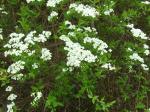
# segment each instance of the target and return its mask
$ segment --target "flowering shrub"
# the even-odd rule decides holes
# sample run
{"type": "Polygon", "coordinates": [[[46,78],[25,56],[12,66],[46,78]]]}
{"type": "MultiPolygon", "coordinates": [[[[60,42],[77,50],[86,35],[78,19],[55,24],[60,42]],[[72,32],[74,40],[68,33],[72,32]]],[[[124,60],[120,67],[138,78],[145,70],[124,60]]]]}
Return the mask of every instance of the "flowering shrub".
{"type": "Polygon", "coordinates": [[[140,111],[145,112],[150,112],[150,47],[150,2],[142,0],[71,0],[1,0],[0,3],[0,80],[1,87],[0,92],[0,112],[82,112],[136,112],[140,111]]]}

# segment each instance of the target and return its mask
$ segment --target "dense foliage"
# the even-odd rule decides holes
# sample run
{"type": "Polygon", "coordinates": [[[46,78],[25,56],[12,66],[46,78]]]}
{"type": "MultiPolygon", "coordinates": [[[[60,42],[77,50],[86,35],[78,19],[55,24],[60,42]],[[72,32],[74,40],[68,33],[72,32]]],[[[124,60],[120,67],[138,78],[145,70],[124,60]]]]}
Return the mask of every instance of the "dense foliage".
{"type": "Polygon", "coordinates": [[[150,1],[132,0],[0,0],[0,86],[0,112],[82,112],[150,112],[150,47],[150,1]]]}

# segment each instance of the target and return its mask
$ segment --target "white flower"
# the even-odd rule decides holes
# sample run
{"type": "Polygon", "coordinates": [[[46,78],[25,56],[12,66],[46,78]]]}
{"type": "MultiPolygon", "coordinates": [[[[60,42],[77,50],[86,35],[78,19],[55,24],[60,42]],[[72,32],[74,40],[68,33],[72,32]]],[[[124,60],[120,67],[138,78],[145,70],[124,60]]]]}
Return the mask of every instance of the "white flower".
{"type": "Polygon", "coordinates": [[[132,24],[128,24],[127,27],[132,29],[130,30],[134,37],[140,37],[141,39],[148,40],[149,39],[144,32],[140,29],[138,29],[134,28],[134,25],[132,24]]]}
{"type": "Polygon", "coordinates": [[[144,53],[145,55],[149,55],[150,53],[150,51],[149,50],[145,50],[144,53]]]}
{"type": "Polygon", "coordinates": [[[98,51],[101,51],[101,55],[102,54],[109,52],[106,50],[108,47],[108,45],[104,42],[101,40],[97,38],[85,37],[84,39],[84,43],[93,43],[93,47],[96,49],[98,49],[98,51]]]}
{"type": "Polygon", "coordinates": [[[39,64],[35,63],[32,65],[33,69],[39,68],[38,67],[38,65],[39,64]]]}
{"type": "Polygon", "coordinates": [[[53,55],[49,52],[51,51],[46,48],[42,48],[41,53],[42,54],[41,59],[43,59],[45,61],[51,60],[52,56],[53,55]]]}
{"type": "Polygon", "coordinates": [[[21,80],[23,76],[23,74],[21,73],[19,74],[18,74],[11,76],[11,79],[16,80],[21,80]]]}
{"type": "MultiPolygon", "coordinates": [[[[73,3],[71,5],[70,3],[69,9],[73,9],[78,13],[83,15],[81,16],[89,16],[93,18],[94,18],[99,15],[99,13],[95,8],[88,5],[81,4],[73,3]]],[[[70,13],[70,11],[66,12],[69,13],[70,13]]]]}
{"type": "Polygon", "coordinates": [[[145,55],[149,55],[150,54],[149,47],[147,44],[145,44],[143,45],[145,50],[144,53],[145,55]]]}
{"type": "Polygon", "coordinates": [[[47,3],[47,7],[56,7],[56,5],[60,4],[60,2],[64,1],[62,0],[48,0],[47,3]]]}
{"type": "Polygon", "coordinates": [[[7,98],[7,100],[13,101],[14,100],[17,98],[17,95],[13,94],[10,94],[7,98]]]}
{"type": "Polygon", "coordinates": [[[48,17],[48,21],[51,21],[53,18],[58,16],[58,13],[56,11],[52,11],[50,15],[48,17]]]}
{"type": "Polygon", "coordinates": [[[12,86],[8,86],[5,90],[6,91],[12,91],[13,87],[12,86]]]}
{"type": "Polygon", "coordinates": [[[72,67],[80,67],[81,62],[83,61],[91,63],[91,62],[95,62],[97,58],[97,56],[94,56],[89,50],[85,50],[83,46],[82,47],[79,43],[75,43],[70,40],[67,36],[63,35],[59,38],[64,41],[65,41],[66,45],[67,46],[63,48],[68,51],[67,58],[67,66],[72,67]]]}
{"type": "Polygon", "coordinates": [[[104,64],[100,67],[111,70],[115,70],[116,68],[111,65],[110,63],[105,63],[107,64],[104,64]]]}
{"type": "Polygon", "coordinates": [[[150,70],[149,69],[149,67],[145,64],[141,64],[141,67],[146,71],[150,70]]]}
{"type": "Polygon", "coordinates": [[[3,37],[1,33],[0,36],[0,40],[3,40],[3,37]]]}
{"type": "Polygon", "coordinates": [[[43,31],[42,34],[47,38],[49,38],[51,36],[51,32],[49,31],[43,31]]]}
{"type": "Polygon", "coordinates": [[[141,3],[148,5],[150,5],[150,2],[148,1],[142,1],[141,3]]]}
{"type": "Polygon", "coordinates": [[[134,53],[128,57],[130,57],[130,59],[141,62],[142,63],[144,63],[144,59],[140,57],[137,53],[134,53]]]}
{"type": "Polygon", "coordinates": [[[105,11],[104,12],[105,15],[109,15],[113,12],[115,11],[113,9],[109,9],[105,11]]]}
{"type": "Polygon", "coordinates": [[[13,109],[13,108],[15,105],[15,103],[13,102],[9,103],[11,104],[7,104],[7,112],[14,112],[13,109]]]}
{"type": "Polygon", "coordinates": [[[42,97],[42,92],[34,92],[30,95],[35,98],[33,100],[31,103],[32,105],[36,104],[38,100],[42,97]]]}
{"type": "Polygon", "coordinates": [[[36,1],[40,1],[39,2],[43,0],[26,0],[27,4],[28,3],[36,1]]]}
{"type": "Polygon", "coordinates": [[[15,74],[15,73],[19,72],[19,71],[24,69],[25,62],[20,60],[21,61],[18,61],[10,65],[7,70],[8,73],[15,74]]]}

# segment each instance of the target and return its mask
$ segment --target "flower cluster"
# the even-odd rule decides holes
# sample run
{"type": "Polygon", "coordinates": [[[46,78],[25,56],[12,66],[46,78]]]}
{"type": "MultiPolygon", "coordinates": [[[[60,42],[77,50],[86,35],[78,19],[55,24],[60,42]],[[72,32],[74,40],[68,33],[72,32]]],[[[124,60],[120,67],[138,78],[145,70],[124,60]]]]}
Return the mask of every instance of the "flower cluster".
{"type": "Polygon", "coordinates": [[[79,43],[75,43],[70,40],[69,37],[68,37],[64,35],[63,35],[59,38],[64,41],[65,41],[66,47],[63,48],[68,51],[67,58],[67,66],[74,67],[79,67],[82,61],[89,62],[89,63],[94,62],[96,61],[97,57],[98,56],[94,56],[89,50],[85,50],[83,46],[82,47],[79,43]]]}
{"type": "MultiPolygon", "coordinates": [[[[89,16],[93,18],[94,18],[99,15],[99,13],[95,8],[88,5],[81,4],[73,3],[71,5],[70,3],[69,9],[71,9],[75,10],[75,11],[83,16],[85,16],[89,17],[89,16]]],[[[66,12],[69,13],[70,13],[70,11],[66,12]]]]}
{"type": "Polygon", "coordinates": [[[10,35],[10,39],[6,45],[4,45],[4,48],[8,48],[8,50],[4,52],[5,56],[12,55],[19,56],[23,53],[28,53],[26,54],[31,55],[36,51],[31,51],[29,48],[30,45],[34,45],[36,42],[40,42],[45,43],[43,42],[47,41],[48,37],[52,34],[51,33],[50,31],[43,31],[42,34],[37,35],[39,36],[34,36],[36,32],[37,31],[31,31],[30,34],[29,32],[25,38],[25,35],[21,33],[17,34],[18,33],[11,33],[10,35]]]}
{"type": "Polygon", "coordinates": [[[9,86],[4,90],[8,92],[12,91],[13,87],[12,86],[9,86]]]}
{"type": "Polygon", "coordinates": [[[11,104],[7,104],[7,112],[14,112],[13,109],[13,108],[15,105],[15,103],[13,102],[9,103],[11,104]]]}
{"type": "Polygon", "coordinates": [[[7,104],[7,112],[14,112],[13,109],[13,108],[15,105],[14,101],[17,97],[17,95],[12,93],[13,94],[11,94],[7,97],[7,101],[8,100],[12,102],[9,104],[7,104]]]}
{"type": "Polygon", "coordinates": [[[64,0],[48,0],[47,3],[47,7],[57,7],[55,6],[64,0]]]}
{"type": "Polygon", "coordinates": [[[115,70],[116,68],[109,63],[106,63],[104,64],[100,67],[111,70],[115,70]]]}
{"type": "Polygon", "coordinates": [[[41,53],[42,54],[41,59],[43,59],[45,61],[51,60],[52,54],[49,52],[51,51],[46,48],[42,48],[41,53]]]}
{"type": "Polygon", "coordinates": [[[31,97],[34,97],[33,102],[32,100],[31,105],[34,105],[32,106],[36,105],[39,100],[42,96],[42,92],[33,92],[31,95],[31,97]]]}
{"type": "Polygon", "coordinates": [[[34,1],[38,1],[39,2],[43,0],[26,0],[27,3],[34,2],[34,1]]]}
{"type": "Polygon", "coordinates": [[[25,62],[20,60],[21,61],[18,61],[10,65],[7,70],[8,73],[15,74],[19,72],[19,71],[24,69],[24,66],[25,62]]]}
{"type": "Polygon", "coordinates": [[[4,10],[4,7],[0,7],[0,13],[8,15],[7,14],[9,13],[4,10]]]}
{"type": "Polygon", "coordinates": [[[3,40],[3,36],[2,33],[3,31],[1,27],[0,30],[0,40],[3,40]]]}
{"type": "Polygon", "coordinates": [[[138,29],[134,28],[134,25],[132,24],[128,24],[127,27],[131,29],[132,30],[130,30],[134,37],[140,37],[140,38],[145,40],[149,40],[149,39],[144,32],[140,29],[138,29]]]}
{"type": "Polygon", "coordinates": [[[105,15],[109,15],[113,12],[115,11],[113,9],[109,9],[105,11],[104,12],[105,15]]]}
{"type": "Polygon", "coordinates": [[[144,59],[137,54],[139,53],[134,53],[128,57],[130,58],[130,59],[135,61],[139,61],[141,63],[141,67],[145,70],[149,70],[148,66],[145,64],[144,63],[144,59]]]}
{"type": "Polygon", "coordinates": [[[17,74],[15,74],[12,76],[11,77],[12,80],[21,80],[24,75],[21,73],[17,74]]]}
{"type": "Polygon", "coordinates": [[[149,55],[150,54],[149,47],[147,44],[142,45],[144,46],[144,53],[145,55],[149,55]]]}
{"type": "Polygon", "coordinates": [[[109,52],[107,51],[108,45],[104,42],[101,40],[97,38],[85,37],[84,39],[84,43],[93,43],[93,47],[99,51],[101,51],[101,55],[102,54],[109,52]]]}
{"type": "Polygon", "coordinates": [[[142,1],[141,3],[148,5],[150,5],[150,1],[142,1]]]}
{"type": "Polygon", "coordinates": [[[48,17],[48,21],[50,21],[54,18],[56,17],[57,19],[58,13],[56,11],[52,11],[50,15],[48,17]]]}

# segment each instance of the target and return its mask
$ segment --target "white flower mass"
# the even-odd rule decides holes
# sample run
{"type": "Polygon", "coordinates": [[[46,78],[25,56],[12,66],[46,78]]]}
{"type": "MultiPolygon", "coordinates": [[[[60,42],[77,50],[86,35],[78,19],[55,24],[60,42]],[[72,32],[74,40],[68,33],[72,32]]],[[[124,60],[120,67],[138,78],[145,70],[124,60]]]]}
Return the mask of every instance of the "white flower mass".
{"type": "Polygon", "coordinates": [[[4,90],[8,92],[12,91],[13,87],[12,86],[9,86],[4,90]]]}
{"type": "Polygon", "coordinates": [[[34,54],[35,51],[31,51],[30,48],[30,46],[35,45],[35,43],[42,43],[46,42],[51,35],[51,32],[49,31],[44,31],[40,34],[38,36],[34,35],[36,34],[36,31],[33,31],[29,32],[25,37],[25,35],[21,33],[17,34],[19,33],[12,33],[9,35],[10,39],[6,45],[4,45],[4,48],[9,49],[4,52],[6,58],[8,55],[12,55],[19,56],[23,54],[21,53],[27,53],[30,57],[30,55],[34,54]]]}
{"type": "Polygon", "coordinates": [[[101,55],[102,54],[109,52],[107,51],[108,45],[104,42],[101,40],[97,38],[85,37],[84,39],[84,43],[93,43],[93,47],[99,51],[101,51],[101,55]]]}
{"type": "Polygon", "coordinates": [[[80,67],[81,62],[83,61],[91,63],[91,62],[95,62],[97,58],[97,56],[95,56],[91,53],[92,52],[88,50],[84,50],[86,49],[78,43],[75,43],[70,40],[69,37],[68,37],[64,35],[63,35],[59,38],[64,41],[65,41],[66,46],[64,48],[67,52],[68,50],[67,57],[67,66],[74,67],[80,67]]]}
{"type": "Polygon", "coordinates": [[[19,72],[19,71],[24,69],[25,62],[20,60],[21,61],[18,61],[10,65],[7,70],[8,73],[15,74],[15,73],[19,72]]]}
{"type": "MultiPolygon", "coordinates": [[[[70,3],[69,9],[74,9],[75,11],[83,16],[89,16],[93,18],[94,18],[99,15],[99,13],[95,8],[88,5],[81,4],[73,3],[71,5],[70,3]]],[[[67,13],[71,13],[69,12],[71,11],[67,12],[67,13]]]]}
{"type": "Polygon", "coordinates": [[[47,3],[47,7],[56,7],[56,5],[57,5],[64,0],[48,0],[47,3]]]}
{"type": "Polygon", "coordinates": [[[48,17],[48,21],[51,21],[53,18],[58,16],[58,13],[56,11],[52,11],[48,17]]]}
{"type": "Polygon", "coordinates": [[[132,24],[128,24],[127,27],[131,29],[130,30],[134,37],[140,37],[140,38],[145,40],[149,40],[149,36],[148,38],[145,33],[140,29],[138,29],[134,28],[134,25],[132,24]]]}
{"type": "Polygon", "coordinates": [[[13,94],[10,94],[7,98],[7,100],[13,101],[14,100],[17,98],[17,95],[13,94]]]}
{"type": "Polygon", "coordinates": [[[36,104],[39,99],[40,101],[40,99],[42,96],[42,92],[33,92],[31,95],[31,97],[34,97],[33,102],[32,100],[31,105],[35,105],[36,104]]]}
{"type": "Polygon", "coordinates": [[[52,54],[51,54],[49,49],[45,48],[42,48],[41,52],[42,56],[40,58],[44,60],[45,61],[51,60],[52,54]]]}

